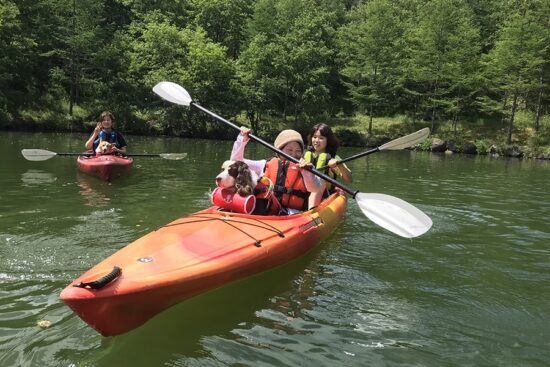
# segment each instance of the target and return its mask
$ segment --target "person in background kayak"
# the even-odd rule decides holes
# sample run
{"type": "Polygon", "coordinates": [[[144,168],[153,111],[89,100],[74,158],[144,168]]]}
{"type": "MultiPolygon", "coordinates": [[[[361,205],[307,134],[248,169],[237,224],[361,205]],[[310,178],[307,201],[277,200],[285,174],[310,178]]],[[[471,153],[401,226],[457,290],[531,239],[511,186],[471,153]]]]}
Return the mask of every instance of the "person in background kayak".
{"type": "Polygon", "coordinates": [[[272,193],[271,197],[276,199],[277,205],[266,201],[262,202],[262,191],[258,194],[256,214],[294,214],[309,209],[309,193],[318,193],[322,195],[324,188],[319,178],[306,169],[313,167],[312,163],[305,161],[302,157],[304,144],[301,135],[295,130],[284,130],[275,138],[274,146],[295,159],[300,160],[299,164],[290,162],[280,155],[267,160],[250,160],[244,158],[244,150],[249,140],[250,129],[242,126],[241,131],[234,144],[230,159],[246,162],[250,169],[260,176],[264,176],[271,184],[272,193]],[[267,208],[263,208],[262,204],[267,204],[267,208]]]}
{"type": "MultiPolygon", "coordinates": [[[[310,131],[307,138],[308,142],[308,151],[305,151],[304,158],[307,162],[311,162],[315,168],[320,168],[328,165],[329,166],[324,173],[335,179],[340,178],[347,183],[352,183],[352,174],[348,167],[344,164],[337,165],[337,161],[341,159],[337,154],[337,150],[339,146],[339,142],[336,136],[328,124],[320,123],[313,126],[310,131]]],[[[322,181],[326,188],[321,195],[317,194],[309,195],[309,207],[315,207],[322,201],[323,197],[334,192],[337,188],[330,183],[323,180],[322,181]]]]}
{"type": "Polygon", "coordinates": [[[106,141],[114,145],[114,153],[118,152],[122,153],[126,152],[127,144],[121,133],[114,129],[113,125],[114,121],[114,117],[112,113],[108,111],[103,111],[100,115],[99,121],[90,137],[86,142],[85,146],[87,150],[95,151],[101,141],[106,141]]]}

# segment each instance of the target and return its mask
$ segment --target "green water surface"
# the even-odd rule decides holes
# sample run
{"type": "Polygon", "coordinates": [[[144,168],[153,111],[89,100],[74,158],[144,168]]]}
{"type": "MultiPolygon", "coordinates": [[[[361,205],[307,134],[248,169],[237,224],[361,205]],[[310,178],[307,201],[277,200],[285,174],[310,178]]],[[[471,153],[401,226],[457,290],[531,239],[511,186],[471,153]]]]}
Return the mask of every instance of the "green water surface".
{"type": "MultiPolygon", "coordinates": [[[[60,291],[85,270],[137,238],[177,218],[207,207],[219,166],[229,155],[232,142],[127,136],[131,153],[189,153],[184,161],[171,161],[158,158],[135,158],[133,171],[109,184],[77,172],[75,157],[56,157],[43,162],[28,162],[19,154],[22,148],[43,148],[58,152],[81,152],[85,135],[0,132],[0,366],[457,366],[550,366],[550,163],[542,161],[440,155],[405,151],[379,153],[348,163],[354,175],[353,187],[364,192],[378,192],[397,196],[419,207],[433,219],[434,227],[426,234],[413,240],[401,238],[369,222],[351,199],[342,226],[316,250],[295,262],[248,279],[228,285],[170,308],[134,331],[106,339],[85,324],[58,299],[60,291]],[[41,319],[51,321],[49,329],[36,326],[41,319]]],[[[251,146],[250,158],[263,158],[270,155],[264,148],[251,146]]],[[[361,149],[341,149],[341,157],[358,153],[361,149]]]]}

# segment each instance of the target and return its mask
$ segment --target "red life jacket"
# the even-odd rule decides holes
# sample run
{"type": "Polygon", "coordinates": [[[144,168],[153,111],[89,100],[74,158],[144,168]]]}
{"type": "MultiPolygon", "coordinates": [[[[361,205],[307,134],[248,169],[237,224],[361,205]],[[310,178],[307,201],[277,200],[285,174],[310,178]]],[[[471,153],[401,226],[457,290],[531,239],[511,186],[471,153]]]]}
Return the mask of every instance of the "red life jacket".
{"type": "Polygon", "coordinates": [[[278,158],[273,158],[266,163],[264,175],[270,179],[274,184],[273,193],[283,207],[285,207],[300,210],[307,210],[307,199],[309,195],[304,182],[299,165],[295,163],[287,161],[283,161],[278,158]]]}

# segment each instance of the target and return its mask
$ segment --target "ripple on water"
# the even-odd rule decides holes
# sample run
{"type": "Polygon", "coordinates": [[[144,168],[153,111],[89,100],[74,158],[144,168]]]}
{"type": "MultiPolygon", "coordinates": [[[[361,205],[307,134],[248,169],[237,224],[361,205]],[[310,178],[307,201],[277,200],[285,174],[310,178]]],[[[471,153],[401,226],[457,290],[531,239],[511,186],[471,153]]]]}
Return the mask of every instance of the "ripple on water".
{"type": "Polygon", "coordinates": [[[71,147],[75,138],[55,135],[35,139],[38,134],[27,134],[24,139],[4,139],[0,147],[15,148],[13,155],[19,158],[1,165],[0,264],[0,366],[114,366],[118,365],[149,366],[305,365],[338,366],[548,366],[550,359],[548,339],[550,276],[548,220],[550,209],[548,165],[516,160],[497,160],[405,152],[389,152],[349,163],[355,177],[353,186],[365,192],[375,191],[401,197],[426,212],[435,221],[431,231],[413,240],[403,239],[370,222],[351,199],[344,222],[314,255],[268,274],[226,286],[171,308],[133,332],[113,338],[102,338],[58,300],[59,292],[76,276],[142,234],[173,219],[209,205],[208,190],[232,143],[132,137],[132,147],[141,144],[142,151],[189,151],[192,158],[181,162],[161,160],[136,160],[135,172],[110,184],[75,175],[74,160],[57,159],[40,163],[42,172],[25,171],[39,164],[21,161],[19,141],[34,141],[62,148],[71,147]],[[36,326],[41,319],[53,322],[49,329],[36,326]]]}

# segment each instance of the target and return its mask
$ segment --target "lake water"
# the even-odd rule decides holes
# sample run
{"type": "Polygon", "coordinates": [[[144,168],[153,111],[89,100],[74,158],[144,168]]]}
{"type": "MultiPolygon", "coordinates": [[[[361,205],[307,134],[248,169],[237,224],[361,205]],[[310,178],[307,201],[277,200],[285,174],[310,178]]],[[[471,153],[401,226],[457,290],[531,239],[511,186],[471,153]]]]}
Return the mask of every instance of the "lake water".
{"type": "MultiPolygon", "coordinates": [[[[132,153],[189,153],[184,161],[171,161],[158,158],[135,158],[133,171],[109,184],[77,172],[74,157],[57,157],[41,162],[28,162],[19,154],[22,148],[41,148],[59,152],[80,152],[87,135],[0,132],[0,366],[504,366],[550,366],[550,162],[441,155],[405,151],[379,153],[349,163],[357,190],[395,195],[419,207],[433,219],[434,227],[426,234],[413,240],[400,238],[368,221],[351,199],[342,226],[313,252],[283,267],[228,285],[174,306],[128,334],[104,338],[88,326],[57,298],[61,290],[84,271],[127,244],[170,221],[208,206],[214,179],[231,148],[231,142],[127,136],[132,153]],[[36,324],[43,319],[52,322],[48,329],[36,324]]],[[[250,146],[250,158],[262,158],[270,155],[263,147],[250,146]]],[[[362,149],[341,149],[341,157],[357,153],[362,149]]]]}

